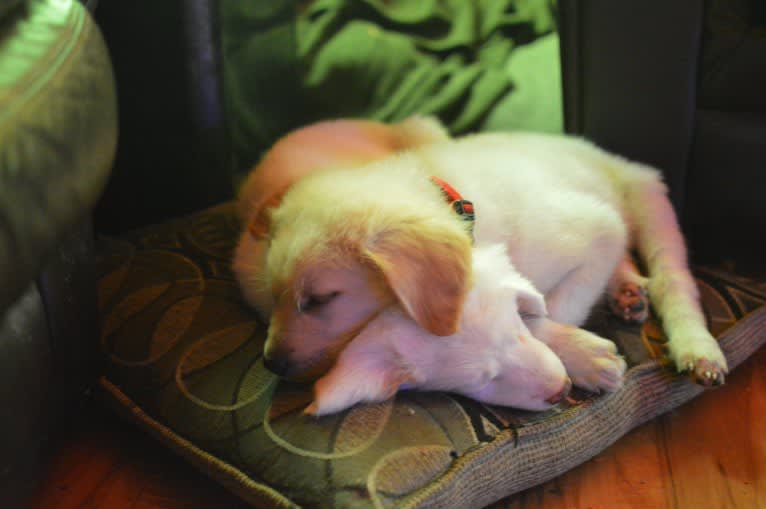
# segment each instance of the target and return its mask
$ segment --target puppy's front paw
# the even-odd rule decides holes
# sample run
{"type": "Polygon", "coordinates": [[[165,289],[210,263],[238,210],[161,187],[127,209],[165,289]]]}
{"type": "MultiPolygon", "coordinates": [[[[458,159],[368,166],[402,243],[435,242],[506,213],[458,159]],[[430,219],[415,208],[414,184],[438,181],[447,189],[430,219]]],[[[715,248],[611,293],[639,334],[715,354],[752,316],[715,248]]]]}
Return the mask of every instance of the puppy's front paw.
{"type": "Polygon", "coordinates": [[[315,382],[313,390],[314,398],[310,405],[304,409],[303,413],[314,417],[318,417],[342,411],[358,403],[361,399],[354,389],[354,384],[350,384],[345,381],[341,371],[330,371],[328,374],[320,378],[315,382]]]}
{"type": "Polygon", "coordinates": [[[405,370],[398,369],[380,362],[361,364],[358,359],[353,363],[339,362],[324,376],[318,379],[314,385],[314,400],[303,412],[316,417],[336,413],[347,409],[361,402],[379,402],[392,398],[402,384],[415,382],[405,370]]]}
{"type": "Polygon", "coordinates": [[[630,281],[623,281],[609,289],[609,293],[607,297],[607,302],[611,311],[618,317],[627,323],[634,324],[641,324],[649,317],[649,297],[645,282],[632,280],[630,281]]]}
{"type": "Polygon", "coordinates": [[[679,372],[688,373],[696,383],[705,387],[713,387],[723,385],[725,381],[725,376],[728,372],[727,362],[715,339],[705,332],[705,337],[698,337],[693,341],[671,341],[669,345],[670,357],[674,362],[679,372]]]}
{"type": "Polygon", "coordinates": [[[618,354],[617,348],[614,343],[582,329],[578,329],[572,339],[571,343],[565,351],[558,352],[574,385],[593,392],[607,391],[612,392],[620,388],[622,384],[627,365],[623,357],[618,354]]]}

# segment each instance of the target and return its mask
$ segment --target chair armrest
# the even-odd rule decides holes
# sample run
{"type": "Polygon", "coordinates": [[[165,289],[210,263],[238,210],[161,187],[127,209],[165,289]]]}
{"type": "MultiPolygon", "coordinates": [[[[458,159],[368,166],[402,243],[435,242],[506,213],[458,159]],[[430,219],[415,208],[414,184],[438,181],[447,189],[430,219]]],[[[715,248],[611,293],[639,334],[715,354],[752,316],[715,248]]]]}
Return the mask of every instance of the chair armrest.
{"type": "Polygon", "coordinates": [[[108,55],[98,29],[80,2],[56,2],[49,0],[28,1],[0,19],[0,126],[0,291],[0,312],[15,301],[36,277],[48,255],[67,233],[90,212],[102,190],[109,174],[117,139],[115,89],[108,55]]]}

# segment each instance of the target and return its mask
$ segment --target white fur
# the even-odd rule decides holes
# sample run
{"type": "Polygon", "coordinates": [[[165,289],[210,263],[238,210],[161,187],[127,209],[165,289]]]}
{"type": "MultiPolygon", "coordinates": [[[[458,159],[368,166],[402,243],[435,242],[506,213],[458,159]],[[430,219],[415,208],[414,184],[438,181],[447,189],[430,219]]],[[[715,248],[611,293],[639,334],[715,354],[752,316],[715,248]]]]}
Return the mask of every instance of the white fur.
{"type": "MultiPolygon", "coordinates": [[[[389,125],[374,121],[341,119],[318,122],[289,133],[275,143],[265,156],[249,174],[242,186],[239,198],[239,210],[245,225],[255,221],[271,199],[277,198],[296,181],[314,172],[330,169],[355,168],[407,149],[449,139],[446,129],[435,118],[415,115],[395,124],[389,125]]],[[[245,228],[241,234],[235,253],[232,266],[247,302],[265,319],[269,318],[273,304],[270,286],[263,269],[265,265],[268,242],[268,238],[256,238],[245,228]]]]}
{"type": "MultiPolygon", "coordinates": [[[[684,243],[658,171],[609,154],[582,140],[560,136],[515,133],[479,135],[428,145],[353,170],[325,171],[295,182],[273,213],[268,253],[251,267],[254,275],[237,272],[247,296],[248,285],[257,278],[270,288],[275,303],[265,358],[302,359],[292,376],[321,365],[321,373],[335,366],[317,385],[316,413],[333,411],[358,401],[389,394],[405,382],[427,389],[451,388],[483,400],[539,409],[541,395],[562,381],[541,347],[536,352],[546,368],[538,371],[517,369],[524,350],[518,345],[545,343],[558,354],[574,383],[590,389],[614,390],[620,384],[624,365],[610,342],[578,328],[612,280],[636,270],[624,262],[628,248],[636,247],[648,270],[650,296],[670,339],[670,355],[680,370],[691,370],[702,383],[722,382],[727,362],[705,325],[693,280],[687,268],[684,243]],[[528,280],[544,296],[549,316],[529,320],[525,327],[512,297],[503,298],[505,314],[489,304],[496,288],[483,285],[483,264],[473,261],[473,287],[463,265],[470,252],[461,223],[429,178],[431,174],[448,182],[476,205],[476,245],[503,244],[512,263],[495,275],[518,272],[514,289],[528,280]],[[289,312],[296,302],[318,292],[343,296],[310,312],[289,312]],[[490,390],[498,377],[515,389],[510,397],[490,390]],[[461,274],[469,294],[463,306],[455,278],[461,274]],[[442,362],[432,364],[450,344],[463,345],[442,362]],[[348,277],[334,278],[322,266],[330,263],[348,277]],[[431,281],[431,301],[416,290],[431,281]],[[497,352],[502,347],[509,353],[500,363],[497,352]],[[335,401],[321,392],[343,393],[335,401]],[[443,311],[447,325],[443,328],[437,314],[443,311]],[[349,387],[358,392],[349,398],[349,387]]],[[[240,245],[237,257],[247,258],[247,246],[240,245]]]]}
{"type": "Polygon", "coordinates": [[[540,411],[553,405],[551,399],[565,394],[569,383],[567,371],[559,357],[548,347],[530,333],[519,313],[540,315],[545,313],[544,297],[511,266],[502,243],[474,248],[472,261],[474,284],[465,302],[460,330],[452,336],[437,337],[420,327],[397,305],[389,306],[365,327],[341,353],[333,368],[317,381],[314,402],[307,412],[318,415],[339,411],[361,401],[384,401],[402,385],[423,390],[440,390],[460,393],[485,402],[540,411]]]}
{"type": "Polygon", "coordinates": [[[696,287],[687,265],[685,244],[658,170],[606,153],[584,140],[569,137],[519,133],[478,135],[450,144],[424,148],[421,153],[434,173],[447,180],[475,202],[477,215],[476,239],[506,242],[513,264],[545,295],[552,320],[579,325],[583,321],[629,247],[635,247],[647,267],[649,295],[669,337],[669,354],[680,371],[690,371],[703,383],[722,379],[728,368],[724,357],[705,325],[696,287]]]}

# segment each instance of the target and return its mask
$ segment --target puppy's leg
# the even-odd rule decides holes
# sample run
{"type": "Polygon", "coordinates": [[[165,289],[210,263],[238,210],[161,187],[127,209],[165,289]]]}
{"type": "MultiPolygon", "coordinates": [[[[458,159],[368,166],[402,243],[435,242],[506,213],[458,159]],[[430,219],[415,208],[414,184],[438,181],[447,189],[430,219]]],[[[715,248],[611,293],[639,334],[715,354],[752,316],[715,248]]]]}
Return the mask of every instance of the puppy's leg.
{"type": "Polygon", "coordinates": [[[575,239],[567,245],[562,245],[561,249],[565,251],[567,258],[578,260],[578,265],[571,270],[559,281],[557,285],[546,293],[546,303],[549,315],[552,319],[562,323],[580,325],[586,320],[594,304],[602,295],[610,277],[625,252],[627,243],[627,230],[622,220],[613,209],[605,208],[584,209],[580,218],[581,222],[590,225],[579,233],[571,231],[566,235],[575,239]]]}
{"type": "Polygon", "coordinates": [[[573,384],[590,391],[597,392],[602,390],[610,392],[617,390],[621,386],[627,366],[624,360],[618,353],[616,345],[611,341],[607,340],[585,330],[572,325],[562,324],[543,317],[529,320],[527,324],[533,335],[546,344],[557,354],[563,363],[573,384]]]}
{"type": "Polygon", "coordinates": [[[648,288],[652,304],[662,321],[663,327],[668,337],[669,354],[679,371],[691,372],[698,383],[706,386],[721,385],[728,370],[726,360],[717,342],[708,331],[699,300],[698,290],[688,267],[685,244],[673,209],[666,195],[666,189],[654,172],[648,173],[643,168],[634,179],[627,179],[626,192],[628,209],[636,234],[637,247],[645,262],[649,275],[648,288]]]}
{"type": "Polygon", "coordinates": [[[392,397],[398,390],[401,385],[409,382],[410,378],[407,372],[384,359],[372,359],[344,358],[342,354],[335,366],[325,375],[316,381],[314,387],[314,400],[303,412],[315,416],[325,415],[342,411],[360,402],[377,402],[384,401],[392,397]]]}
{"type": "Polygon", "coordinates": [[[607,286],[607,303],[613,313],[628,323],[641,324],[649,317],[649,297],[647,289],[648,279],[641,275],[636,266],[630,253],[626,252],[623,258],[611,278],[607,286]]]}

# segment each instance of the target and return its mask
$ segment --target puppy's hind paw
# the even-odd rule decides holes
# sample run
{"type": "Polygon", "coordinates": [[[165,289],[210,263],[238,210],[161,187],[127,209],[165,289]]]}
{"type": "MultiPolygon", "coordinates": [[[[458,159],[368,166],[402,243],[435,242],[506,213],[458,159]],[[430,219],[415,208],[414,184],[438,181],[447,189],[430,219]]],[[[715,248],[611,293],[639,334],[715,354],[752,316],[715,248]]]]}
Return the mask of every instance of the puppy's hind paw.
{"type": "Polygon", "coordinates": [[[609,307],[613,314],[620,318],[627,323],[634,324],[641,324],[649,317],[649,299],[648,292],[644,284],[632,281],[625,281],[610,290],[607,300],[609,307]]]}
{"type": "Polygon", "coordinates": [[[677,347],[674,350],[672,342],[669,346],[677,368],[679,372],[688,373],[694,382],[704,387],[716,387],[725,384],[725,376],[728,372],[727,362],[715,339],[710,337],[695,342],[685,351],[677,347]]]}
{"type": "Polygon", "coordinates": [[[725,384],[725,376],[728,372],[726,368],[718,363],[703,357],[686,363],[680,371],[688,373],[694,382],[704,387],[716,387],[725,384]]]}

